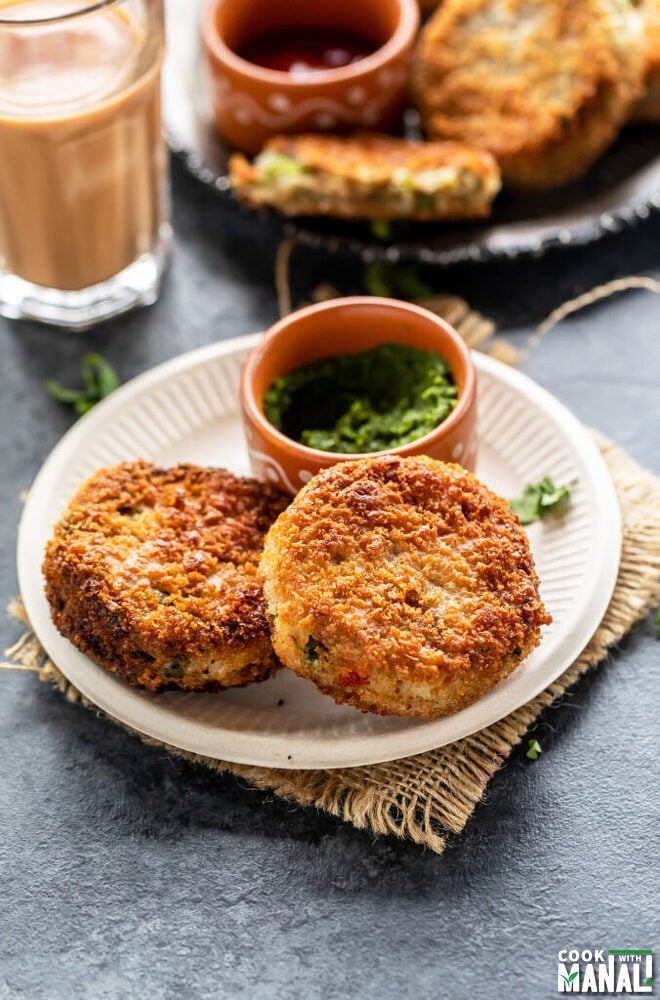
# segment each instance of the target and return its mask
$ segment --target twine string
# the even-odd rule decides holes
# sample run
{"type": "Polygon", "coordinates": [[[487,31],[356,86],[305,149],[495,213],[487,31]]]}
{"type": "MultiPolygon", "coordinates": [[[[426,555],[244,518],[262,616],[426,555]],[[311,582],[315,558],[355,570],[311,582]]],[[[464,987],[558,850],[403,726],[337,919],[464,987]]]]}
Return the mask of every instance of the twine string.
{"type": "Polygon", "coordinates": [[[660,295],[660,281],[650,276],[642,275],[632,275],[607,282],[563,303],[554,309],[537,328],[528,341],[524,354],[525,360],[537,348],[546,335],[567,317],[598,302],[609,298],[622,292],[633,289],[642,289],[660,295]]]}
{"type": "Polygon", "coordinates": [[[288,237],[281,242],[277,251],[275,265],[275,281],[280,317],[283,318],[292,312],[292,294],[290,280],[290,262],[293,251],[297,245],[295,237],[288,237]]]}
{"type": "Polygon", "coordinates": [[[16,642],[9,648],[5,650],[5,654],[9,659],[0,663],[0,670],[12,670],[40,672],[46,659],[46,655],[29,621],[22,599],[16,597],[10,601],[7,609],[10,616],[25,625],[26,629],[16,642]]]}

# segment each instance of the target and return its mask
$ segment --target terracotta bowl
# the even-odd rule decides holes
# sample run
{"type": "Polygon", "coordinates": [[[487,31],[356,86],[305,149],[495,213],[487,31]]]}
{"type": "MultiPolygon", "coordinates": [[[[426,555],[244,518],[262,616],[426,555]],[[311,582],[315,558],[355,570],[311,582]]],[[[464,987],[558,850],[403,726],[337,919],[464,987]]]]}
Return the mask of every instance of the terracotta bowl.
{"type": "Polygon", "coordinates": [[[318,359],[344,353],[357,353],[385,342],[395,342],[438,352],[447,362],[458,387],[458,401],[452,412],[437,428],[415,441],[377,454],[415,455],[422,454],[444,461],[457,462],[474,472],[477,452],[476,405],[476,373],[469,349],[451,326],[431,312],[414,305],[379,297],[355,297],[339,299],[301,309],[275,324],[249,356],[243,368],[240,395],[249,454],[254,475],[294,494],[317,472],[340,461],[364,456],[326,452],[307,447],[289,438],[274,427],[264,416],[263,397],[275,379],[318,359]]]}
{"type": "Polygon", "coordinates": [[[419,25],[418,0],[333,0],[326,2],[304,0],[212,0],[202,19],[202,39],[211,81],[211,100],[216,126],[229,143],[251,154],[258,152],[267,138],[279,133],[324,130],[385,128],[394,121],[404,105],[408,63],[419,25]],[[303,28],[344,30],[363,35],[367,33],[379,48],[363,59],[346,67],[317,71],[304,77],[269,69],[250,63],[235,53],[249,40],[269,33],[303,28]]]}

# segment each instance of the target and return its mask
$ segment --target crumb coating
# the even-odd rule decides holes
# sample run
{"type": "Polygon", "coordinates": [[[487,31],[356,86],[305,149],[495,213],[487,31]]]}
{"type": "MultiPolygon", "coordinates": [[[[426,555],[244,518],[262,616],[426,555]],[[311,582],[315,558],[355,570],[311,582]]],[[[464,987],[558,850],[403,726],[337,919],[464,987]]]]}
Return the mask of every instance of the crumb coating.
{"type": "Polygon", "coordinates": [[[275,649],[282,662],[335,699],[371,712],[430,719],[457,711],[474,702],[519,665],[541,640],[541,626],[551,621],[539,596],[538,581],[527,537],[507,503],[459,466],[422,458],[385,457],[342,462],[316,475],[274,524],[267,536],[260,565],[275,649]]]}
{"type": "Polygon", "coordinates": [[[482,0],[444,0],[423,31],[414,56],[410,85],[427,133],[434,138],[460,140],[490,151],[499,162],[505,182],[519,187],[544,188],[560,185],[584,173],[616,136],[643,90],[646,61],[640,17],[627,0],[482,0]]]}
{"type": "Polygon", "coordinates": [[[156,691],[166,688],[197,690],[238,686],[270,676],[279,667],[270,642],[262,591],[256,572],[265,533],[290,499],[273,487],[223,471],[181,464],[166,470],[140,460],[100,470],[81,486],[54,530],[43,564],[47,596],[55,626],[78,648],[129,683],[156,691]]]}

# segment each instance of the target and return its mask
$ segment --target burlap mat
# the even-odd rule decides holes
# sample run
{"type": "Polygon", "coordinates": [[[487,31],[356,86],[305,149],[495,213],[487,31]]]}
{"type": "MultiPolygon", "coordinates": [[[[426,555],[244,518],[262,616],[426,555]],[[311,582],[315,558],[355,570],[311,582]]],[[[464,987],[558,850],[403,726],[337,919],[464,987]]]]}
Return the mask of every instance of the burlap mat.
{"type": "MultiPolygon", "coordinates": [[[[630,628],[660,601],[660,479],[641,468],[618,447],[600,438],[598,442],[613,479],[621,508],[623,528],[622,560],[613,598],[600,627],[578,660],[541,695],[491,727],[438,750],[384,764],[335,770],[292,771],[240,765],[195,755],[142,736],[145,743],[164,746],[170,752],[219,772],[231,772],[257,787],[271,791],[305,806],[315,806],[374,834],[389,834],[421,844],[440,854],[444,849],[446,832],[458,833],[463,829],[490,780],[543,709],[560,697],[582,674],[599,662],[630,628]]],[[[37,670],[41,680],[53,683],[71,700],[95,709],[70,683],[46,655],[28,624],[23,607],[17,601],[10,610],[25,621],[29,629],[7,654],[13,661],[2,666],[37,670]]]]}

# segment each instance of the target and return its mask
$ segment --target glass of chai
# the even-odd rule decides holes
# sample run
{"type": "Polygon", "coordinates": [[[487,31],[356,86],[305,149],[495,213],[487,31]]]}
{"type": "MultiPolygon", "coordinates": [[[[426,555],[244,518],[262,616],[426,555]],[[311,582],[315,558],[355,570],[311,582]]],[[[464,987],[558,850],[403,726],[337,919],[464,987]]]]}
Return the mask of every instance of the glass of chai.
{"type": "Polygon", "coordinates": [[[163,0],[0,0],[0,313],[13,318],[30,318],[79,330],[137,305],[152,303],[156,299],[170,237],[168,183],[168,160],[161,130],[160,74],[164,51],[163,0]]]}

